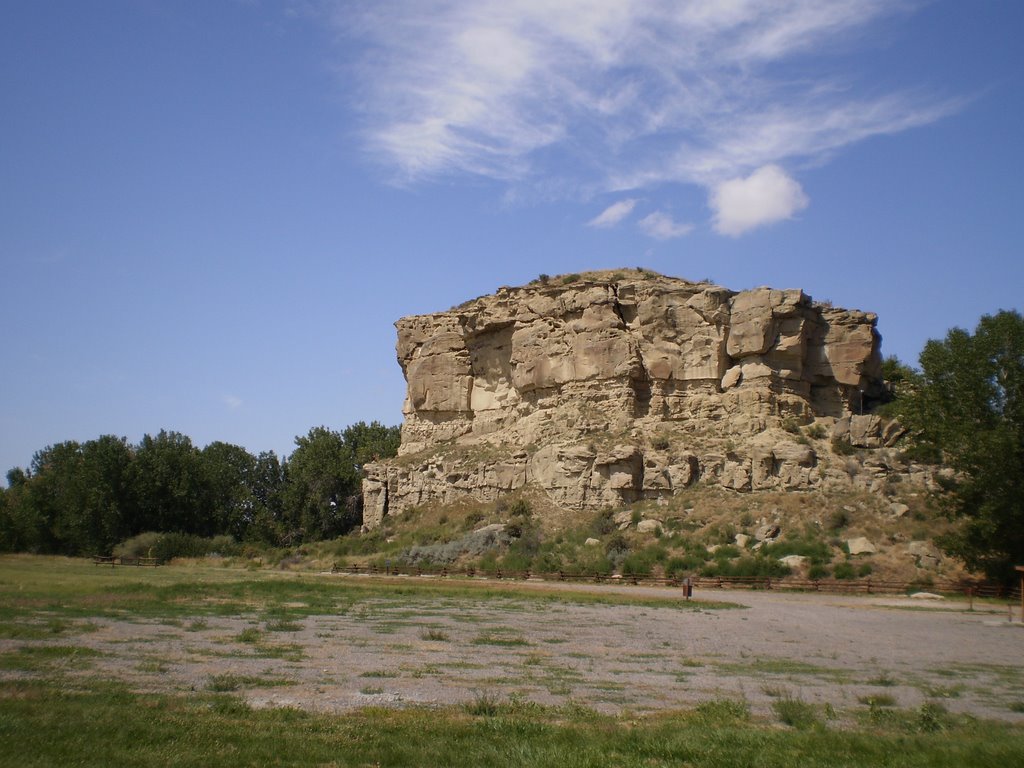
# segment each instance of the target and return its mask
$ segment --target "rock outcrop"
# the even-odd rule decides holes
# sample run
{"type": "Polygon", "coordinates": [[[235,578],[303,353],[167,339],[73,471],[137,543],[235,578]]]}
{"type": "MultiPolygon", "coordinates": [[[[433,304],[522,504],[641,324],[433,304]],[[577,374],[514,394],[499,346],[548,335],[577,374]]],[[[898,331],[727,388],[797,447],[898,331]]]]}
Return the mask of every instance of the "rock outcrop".
{"type": "Polygon", "coordinates": [[[373,528],[383,517],[426,502],[451,502],[468,495],[486,502],[530,485],[542,490],[560,507],[592,508],[668,496],[701,479],[737,490],[814,488],[832,482],[869,484],[885,479],[888,457],[880,454],[872,467],[822,459],[832,437],[863,448],[880,448],[899,435],[869,410],[884,395],[875,315],[816,303],[802,291],[762,288],[739,292],[716,286],[632,270],[547,279],[519,288],[504,288],[445,312],[399,319],[397,355],[408,384],[399,457],[365,467],[364,526],[373,528]]]}

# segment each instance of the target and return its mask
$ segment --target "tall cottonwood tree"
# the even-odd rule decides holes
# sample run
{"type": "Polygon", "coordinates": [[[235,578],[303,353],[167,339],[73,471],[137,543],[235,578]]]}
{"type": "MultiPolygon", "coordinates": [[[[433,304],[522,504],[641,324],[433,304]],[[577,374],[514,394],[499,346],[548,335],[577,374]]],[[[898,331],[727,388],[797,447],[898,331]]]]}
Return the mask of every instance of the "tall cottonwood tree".
{"type": "Polygon", "coordinates": [[[361,468],[367,462],[396,455],[400,441],[399,427],[387,427],[374,421],[369,424],[361,421],[349,426],[340,433],[323,426],[312,428],[307,435],[296,438],[296,449],[288,459],[284,500],[289,540],[332,537],[345,533],[361,522],[361,468]]]}
{"type": "Polygon", "coordinates": [[[257,471],[257,459],[242,447],[221,441],[214,441],[200,451],[200,465],[203,482],[204,503],[207,507],[205,525],[217,533],[228,534],[240,540],[244,537],[253,515],[256,504],[252,487],[257,471]]]}
{"type": "Polygon", "coordinates": [[[134,532],[151,531],[210,534],[214,526],[208,524],[209,507],[206,502],[201,453],[188,436],[172,431],[161,430],[156,436],[144,435],[136,450],[133,466],[133,485],[137,499],[137,512],[131,524],[134,532]]]}
{"type": "Polygon", "coordinates": [[[286,532],[284,517],[284,496],[286,485],[287,464],[279,459],[273,451],[260,453],[255,459],[254,471],[249,480],[249,489],[253,504],[252,509],[247,516],[245,538],[271,544],[280,544],[284,539],[286,532]]]}
{"type": "Polygon", "coordinates": [[[346,514],[346,499],[355,492],[359,482],[359,475],[353,451],[339,432],[321,426],[312,428],[307,435],[295,437],[296,448],[289,458],[286,473],[285,504],[286,536],[291,541],[326,538],[342,534],[358,522],[346,514]]]}
{"type": "Polygon", "coordinates": [[[1017,311],[1002,311],[982,318],[973,334],[958,328],[951,329],[944,340],[929,340],[920,356],[921,372],[893,406],[900,420],[910,429],[919,451],[940,458],[957,472],[948,483],[944,499],[949,514],[961,522],[955,532],[939,541],[948,552],[962,558],[968,566],[985,571],[991,578],[1010,579],[1013,565],[1024,564],[1024,319],[1017,311]]]}

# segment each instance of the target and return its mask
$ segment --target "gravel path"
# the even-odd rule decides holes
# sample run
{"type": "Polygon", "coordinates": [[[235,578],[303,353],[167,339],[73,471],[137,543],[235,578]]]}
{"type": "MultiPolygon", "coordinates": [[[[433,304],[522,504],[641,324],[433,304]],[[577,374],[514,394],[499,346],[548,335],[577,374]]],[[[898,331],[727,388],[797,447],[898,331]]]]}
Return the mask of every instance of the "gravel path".
{"type": "MultiPolygon", "coordinates": [[[[726,610],[561,603],[502,598],[440,597],[426,593],[365,600],[343,615],[316,615],[278,626],[257,615],[165,623],[94,619],[99,628],[74,640],[102,652],[89,671],[127,680],[141,690],[221,690],[237,692],[255,706],[286,705],[335,712],[367,705],[435,705],[514,696],[547,704],[577,703],[608,712],[635,712],[688,707],[712,698],[744,697],[756,712],[767,712],[776,699],[788,697],[830,705],[842,713],[864,707],[869,697],[907,708],[938,700],[951,711],[1024,723],[1024,678],[1020,666],[1024,644],[1024,626],[1008,623],[1005,609],[987,608],[970,613],[964,603],[926,602],[903,598],[708,590],[696,597],[734,602],[743,608],[726,610]]],[[[572,590],[621,591],[637,595],[679,594],[663,588],[573,585],[572,590]]],[[[525,589],[558,589],[558,584],[527,585],[525,589]]]]}

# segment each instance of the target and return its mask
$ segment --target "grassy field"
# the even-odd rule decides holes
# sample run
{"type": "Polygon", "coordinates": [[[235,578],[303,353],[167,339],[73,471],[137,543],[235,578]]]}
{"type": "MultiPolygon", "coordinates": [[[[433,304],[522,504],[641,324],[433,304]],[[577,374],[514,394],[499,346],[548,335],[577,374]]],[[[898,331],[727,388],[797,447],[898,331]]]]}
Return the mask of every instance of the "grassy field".
{"type": "Polygon", "coordinates": [[[0,638],[13,629],[10,622],[20,623],[42,615],[63,619],[88,616],[129,616],[141,618],[168,618],[199,615],[234,615],[255,609],[284,617],[342,612],[369,598],[399,600],[408,595],[429,595],[441,598],[499,599],[532,602],[567,602],[588,604],[666,606],[697,609],[735,608],[728,602],[699,601],[683,602],[676,597],[645,597],[608,592],[602,594],[589,591],[531,589],[485,581],[460,580],[414,581],[402,578],[353,581],[333,579],[317,573],[209,567],[169,567],[151,568],[94,566],[90,560],[13,555],[0,557],[0,638]]]}
{"type": "MultiPolygon", "coordinates": [[[[531,591],[473,583],[355,581],[305,574],[211,568],[104,569],[82,561],[18,556],[0,558],[0,766],[111,765],[525,766],[819,766],[1010,766],[1024,754],[1024,728],[949,713],[937,702],[900,709],[884,689],[849,712],[807,702],[781,690],[769,714],[754,715],[742,696],[707,701],[687,711],[602,714],[577,703],[545,707],[518,696],[480,693],[470,702],[448,706],[362,707],[340,714],[282,706],[252,707],[243,694],[251,687],[289,686],[288,665],[301,655],[287,639],[310,617],[356,614],[380,623],[376,608],[385,603],[393,609],[435,603],[457,610],[484,602],[507,610],[507,626],[469,626],[468,635],[482,654],[522,654],[522,675],[534,675],[546,663],[541,642],[527,642],[514,628],[516,611],[570,603],[707,610],[717,605],[609,594],[531,591]],[[87,641],[99,623],[157,624],[192,638],[239,616],[253,623],[227,641],[226,649],[266,654],[274,673],[257,678],[224,670],[193,690],[152,691],[96,671],[97,654],[87,641]]],[[[381,667],[361,674],[356,683],[372,695],[405,671],[381,667]]],[[[445,648],[454,629],[424,624],[417,641],[445,648]]],[[[157,656],[144,662],[157,678],[168,661],[157,656]]]]}
{"type": "Polygon", "coordinates": [[[320,766],[637,766],[930,766],[1011,766],[1024,754],[1024,732],[1011,726],[951,719],[939,710],[902,711],[869,710],[857,728],[833,729],[824,717],[797,704],[779,707],[779,722],[753,721],[741,701],[710,701],[691,712],[632,718],[602,716],[581,708],[545,708],[519,702],[480,701],[471,706],[442,709],[365,709],[344,715],[326,715],[289,708],[253,710],[233,695],[205,693],[185,697],[135,695],[116,683],[97,681],[68,685],[57,675],[42,681],[5,683],[0,704],[0,766],[108,766],[118,764],[161,766],[315,765],[320,766]]]}

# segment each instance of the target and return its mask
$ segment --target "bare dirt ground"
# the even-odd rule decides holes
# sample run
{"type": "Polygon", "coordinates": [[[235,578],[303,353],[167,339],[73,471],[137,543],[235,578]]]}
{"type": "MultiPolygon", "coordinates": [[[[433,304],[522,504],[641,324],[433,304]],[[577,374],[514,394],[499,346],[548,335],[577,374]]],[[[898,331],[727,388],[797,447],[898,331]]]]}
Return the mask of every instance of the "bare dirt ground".
{"type": "MultiPolygon", "coordinates": [[[[864,707],[872,696],[884,705],[913,707],[938,699],[949,711],[1024,723],[1024,695],[1024,625],[1008,622],[1006,607],[987,605],[970,612],[964,602],[931,603],[905,598],[708,590],[695,597],[738,603],[739,609],[715,610],[433,596],[427,593],[366,600],[342,615],[318,615],[276,624],[255,616],[157,622],[93,619],[97,629],[75,640],[100,652],[89,671],[125,680],[138,689],[171,692],[198,690],[234,691],[256,706],[290,706],[336,712],[367,705],[401,706],[449,704],[515,696],[545,704],[575,703],[607,712],[635,712],[690,707],[709,698],[745,698],[756,712],[766,712],[775,700],[786,697],[830,705],[841,713],[864,707]]],[[[594,585],[601,592],[618,589],[636,595],[664,595],[669,589],[594,585]]]]}

